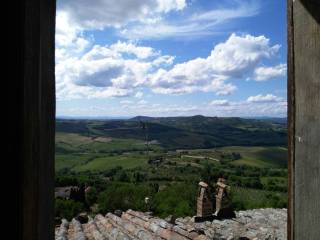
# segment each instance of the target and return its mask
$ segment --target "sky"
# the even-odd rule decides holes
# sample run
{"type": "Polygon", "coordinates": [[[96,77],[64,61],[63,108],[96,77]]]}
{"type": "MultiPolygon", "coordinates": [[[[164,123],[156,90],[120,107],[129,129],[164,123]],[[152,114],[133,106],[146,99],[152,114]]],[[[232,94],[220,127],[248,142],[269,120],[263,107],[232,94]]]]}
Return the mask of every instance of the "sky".
{"type": "Polygon", "coordinates": [[[140,115],[157,117],[162,116],[190,116],[195,115],[235,117],[285,117],[287,112],[286,57],[287,52],[286,39],[286,1],[272,0],[135,0],[58,0],[56,18],[56,115],[60,117],[130,117],[140,115]]]}

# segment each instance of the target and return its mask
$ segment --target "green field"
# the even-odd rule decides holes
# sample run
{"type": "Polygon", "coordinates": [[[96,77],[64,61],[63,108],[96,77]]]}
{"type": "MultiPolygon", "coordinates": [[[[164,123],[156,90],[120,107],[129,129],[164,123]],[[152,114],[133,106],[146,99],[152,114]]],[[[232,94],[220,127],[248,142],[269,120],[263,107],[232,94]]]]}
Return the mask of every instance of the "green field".
{"type": "MultiPolygon", "coordinates": [[[[72,133],[58,133],[56,137],[56,171],[66,168],[77,172],[86,171],[101,171],[120,166],[126,169],[141,167],[147,167],[146,147],[143,141],[132,139],[116,139],[104,137],[92,138],[72,133]]],[[[236,160],[230,161],[231,164],[240,166],[241,165],[263,168],[285,168],[287,163],[286,155],[288,150],[283,147],[256,147],[232,146],[213,149],[200,149],[182,150],[188,152],[180,155],[175,153],[166,158],[181,165],[190,164],[194,166],[199,166],[204,162],[209,162],[213,164],[226,160],[221,157],[223,155],[227,156],[233,153],[239,153],[242,157],[236,160]]],[[[156,152],[163,151],[160,146],[155,145],[150,147],[150,155],[152,156],[156,152]]]]}
{"type": "Polygon", "coordinates": [[[243,188],[237,187],[238,188],[234,188],[233,199],[235,205],[239,204],[238,208],[241,209],[249,209],[264,208],[273,207],[278,208],[282,208],[286,206],[287,199],[287,195],[286,193],[270,191],[254,189],[243,188]]]}
{"type": "Polygon", "coordinates": [[[254,147],[225,147],[220,149],[226,152],[236,152],[241,154],[241,159],[234,161],[233,160],[233,164],[238,165],[247,165],[256,167],[277,168],[282,168],[287,166],[287,149],[283,147],[258,147],[252,146],[254,147]]]}
{"type": "Polygon", "coordinates": [[[111,169],[117,167],[121,167],[124,169],[132,169],[138,167],[143,167],[147,166],[147,157],[144,155],[137,155],[132,154],[128,155],[112,156],[98,157],[96,158],[86,164],[77,166],[72,169],[78,172],[85,171],[102,171],[111,169]]]}
{"type": "MultiPolygon", "coordinates": [[[[148,194],[154,201],[154,212],[161,217],[174,213],[180,216],[193,215],[195,210],[195,199],[198,181],[205,181],[213,185],[220,176],[226,178],[231,188],[233,202],[235,209],[247,209],[265,207],[285,207],[287,199],[287,156],[285,124],[281,123],[254,121],[236,118],[224,119],[197,116],[188,118],[179,118],[151,119],[148,128],[148,134],[139,127],[139,122],[130,120],[104,121],[80,121],[62,120],[58,121],[56,136],[56,186],[83,185],[93,186],[95,190],[94,194],[85,205],[97,205],[95,208],[102,212],[130,208],[142,211],[146,210],[143,204],[144,194],[148,194]],[[131,201],[130,205],[125,199],[129,193],[131,201]],[[176,194],[181,191],[185,192],[182,198],[176,194]],[[149,140],[148,148],[145,140],[147,135],[149,140]],[[110,193],[114,193],[114,198],[110,198],[110,193]]],[[[68,206],[68,203],[59,202],[59,207],[68,206]]],[[[59,211],[62,216],[67,209],[59,211]]]]}

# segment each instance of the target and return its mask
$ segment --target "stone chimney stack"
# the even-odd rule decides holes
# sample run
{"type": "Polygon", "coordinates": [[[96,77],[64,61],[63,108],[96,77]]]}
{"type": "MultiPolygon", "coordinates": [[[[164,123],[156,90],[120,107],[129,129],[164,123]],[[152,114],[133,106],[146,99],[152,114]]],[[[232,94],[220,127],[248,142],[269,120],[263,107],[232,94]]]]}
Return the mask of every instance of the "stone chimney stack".
{"type": "Polygon", "coordinates": [[[228,195],[229,187],[226,183],[226,180],[223,178],[219,178],[216,185],[216,196],[215,194],[216,202],[216,208],[215,215],[218,215],[221,210],[225,208],[230,204],[228,195]]]}
{"type": "Polygon", "coordinates": [[[210,189],[207,183],[203,182],[199,182],[199,189],[197,201],[197,217],[207,217],[212,215],[213,211],[212,201],[210,197],[210,189]]]}

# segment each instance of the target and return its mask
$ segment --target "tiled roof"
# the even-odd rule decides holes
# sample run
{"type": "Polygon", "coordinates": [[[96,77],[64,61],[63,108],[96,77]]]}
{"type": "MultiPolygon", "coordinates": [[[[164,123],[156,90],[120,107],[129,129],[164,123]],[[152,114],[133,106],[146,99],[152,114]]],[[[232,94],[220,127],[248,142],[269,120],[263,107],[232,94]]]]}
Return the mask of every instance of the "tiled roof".
{"type": "Polygon", "coordinates": [[[139,239],[144,240],[153,239],[158,240],[156,239],[177,240],[202,240],[209,239],[203,234],[190,225],[180,223],[176,224],[172,224],[162,219],[148,215],[144,213],[131,210],[128,210],[119,217],[114,214],[109,213],[104,216],[100,214],[96,215],[93,219],[89,219],[88,223],[81,224],[78,220],[74,219],[70,222],[64,219],[59,227],[56,228],[56,240],[96,240],[113,239],[120,240],[139,239]]]}
{"type": "Polygon", "coordinates": [[[81,224],[78,220],[74,219],[70,222],[63,219],[61,225],[56,228],[56,240],[124,240],[137,239],[146,240],[151,239],[160,240],[184,240],[235,239],[245,239],[250,240],[271,239],[286,240],[286,217],[287,213],[286,209],[270,209],[256,209],[236,212],[236,218],[232,219],[217,220],[195,223],[192,217],[179,218],[172,224],[162,219],[140,212],[129,210],[121,214],[121,217],[111,213],[105,215],[97,214],[94,218],[90,218],[87,223],[81,224]]]}

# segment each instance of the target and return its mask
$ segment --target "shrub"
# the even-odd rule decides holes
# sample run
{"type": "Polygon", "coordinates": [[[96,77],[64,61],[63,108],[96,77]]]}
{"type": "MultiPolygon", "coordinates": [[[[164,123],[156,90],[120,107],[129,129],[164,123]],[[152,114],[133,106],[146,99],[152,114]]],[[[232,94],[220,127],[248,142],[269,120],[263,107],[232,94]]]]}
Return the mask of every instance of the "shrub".
{"type": "Polygon", "coordinates": [[[69,221],[79,213],[83,211],[85,211],[85,207],[83,203],[71,200],[55,199],[55,217],[65,218],[69,221]]]}
{"type": "Polygon", "coordinates": [[[132,209],[140,211],[148,211],[147,207],[144,201],[146,197],[151,197],[154,193],[154,189],[149,186],[144,184],[120,183],[110,183],[108,187],[107,187],[105,191],[99,194],[98,199],[99,211],[104,213],[108,212],[112,212],[118,209],[124,211],[128,209],[132,209]]]}
{"type": "Polygon", "coordinates": [[[90,191],[86,194],[86,204],[87,202],[88,206],[92,206],[95,202],[96,204],[97,198],[97,189],[95,187],[91,187],[90,191]]]}
{"type": "Polygon", "coordinates": [[[155,213],[161,217],[165,217],[169,215],[174,215],[178,217],[185,216],[191,216],[195,214],[196,205],[197,187],[195,184],[180,183],[178,184],[171,185],[156,194],[152,203],[153,208],[155,213]]]}

